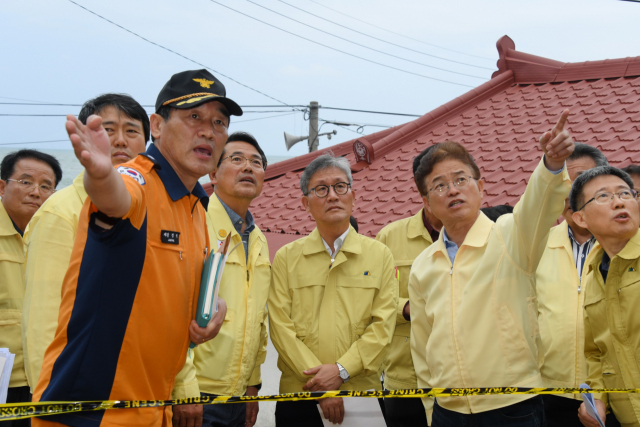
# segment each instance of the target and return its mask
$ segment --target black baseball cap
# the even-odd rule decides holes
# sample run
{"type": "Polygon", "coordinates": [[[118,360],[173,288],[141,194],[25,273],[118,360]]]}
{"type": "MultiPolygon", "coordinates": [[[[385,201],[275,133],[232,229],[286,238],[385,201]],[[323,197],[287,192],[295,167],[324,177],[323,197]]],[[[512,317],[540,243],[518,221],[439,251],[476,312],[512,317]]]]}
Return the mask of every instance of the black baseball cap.
{"type": "Polygon", "coordinates": [[[168,82],[164,85],[157,98],[155,106],[156,113],[164,106],[169,106],[173,108],[182,109],[192,108],[211,101],[217,101],[223,104],[227,109],[230,115],[242,116],[243,112],[240,106],[232,100],[226,97],[226,90],[223,84],[208,71],[205,69],[180,72],[173,75],[168,82]]]}

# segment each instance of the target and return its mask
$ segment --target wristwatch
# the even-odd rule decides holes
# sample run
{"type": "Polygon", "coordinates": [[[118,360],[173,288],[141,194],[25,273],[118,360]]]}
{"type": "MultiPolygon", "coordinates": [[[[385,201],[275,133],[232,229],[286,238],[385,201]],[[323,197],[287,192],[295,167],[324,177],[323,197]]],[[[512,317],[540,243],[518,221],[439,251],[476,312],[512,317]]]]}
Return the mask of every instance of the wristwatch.
{"type": "Polygon", "coordinates": [[[346,369],[341,365],[341,364],[337,363],[336,364],[339,370],[339,375],[340,377],[343,381],[343,383],[347,383],[350,379],[350,376],[346,369]]]}

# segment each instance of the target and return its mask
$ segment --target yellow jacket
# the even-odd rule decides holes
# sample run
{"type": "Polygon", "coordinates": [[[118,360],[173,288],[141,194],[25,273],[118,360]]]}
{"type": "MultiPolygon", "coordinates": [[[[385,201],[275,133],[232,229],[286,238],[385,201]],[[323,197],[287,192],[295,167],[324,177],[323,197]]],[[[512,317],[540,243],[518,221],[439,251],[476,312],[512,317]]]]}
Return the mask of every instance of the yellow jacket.
{"type": "Polygon", "coordinates": [[[385,372],[384,383],[386,389],[410,389],[418,387],[410,347],[410,336],[411,324],[403,317],[403,309],[409,299],[408,288],[408,280],[411,267],[415,259],[421,252],[432,244],[432,239],[423,222],[423,208],[416,215],[392,223],[383,228],[375,238],[389,247],[394,258],[399,274],[399,297],[396,312],[396,325],[394,335],[389,349],[384,359],[382,368],[385,372]]]}
{"type": "Polygon", "coordinates": [[[11,353],[15,354],[15,359],[8,387],[20,387],[28,385],[24,370],[23,353],[21,335],[21,314],[23,305],[24,287],[23,269],[24,263],[24,256],[23,239],[14,226],[0,198],[0,348],[8,348],[11,353]]]}
{"type": "MultiPolygon", "coordinates": [[[[409,289],[412,319],[411,345],[414,364],[419,387],[542,387],[536,344],[537,328],[537,315],[534,282],[536,270],[544,249],[544,240],[552,226],[562,212],[564,200],[569,193],[570,181],[565,167],[562,173],[555,175],[548,171],[541,161],[531,177],[525,192],[511,215],[501,216],[495,224],[481,213],[464,240],[452,266],[441,234],[437,241],[418,256],[413,265],[409,280],[409,289]]],[[[438,398],[438,404],[444,408],[461,413],[478,413],[506,406],[528,399],[534,396],[512,395],[438,398]]],[[[423,399],[429,420],[431,415],[432,400],[423,399]]]]}
{"type": "MultiPolygon", "coordinates": [[[[261,365],[265,362],[268,333],[266,320],[267,316],[266,304],[269,291],[271,274],[268,245],[265,237],[256,225],[249,237],[249,259],[247,264],[241,237],[235,229],[227,213],[217,196],[211,195],[207,216],[207,222],[210,241],[219,243],[232,233],[230,248],[240,244],[228,258],[224,270],[219,295],[227,304],[228,308],[226,317],[218,336],[214,339],[191,350],[191,357],[188,357],[185,366],[176,379],[173,398],[198,397],[200,392],[219,395],[244,395],[247,387],[261,384],[261,365]]],[[[215,243],[214,250],[219,247],[215,243]]]]}
{"type": "MultiPolygon", "coordinates": [[[[564,222],[551,229],[545,250],[536,271],[536,286],[538,305],[538,318],[540,334],[539,352],[541,373],[545,387],[553,388],[560,387],[579,387],[586,379],[586,359],[584,355],[584,322],[583,317],[584,289],[588,258],[584,263],[582,283],[579,279],[573,255],[572,243],[568,234],[568,224],[564,222]]],[[[565,397],[581,400],[580,394],[566,394],[565,397]]]]}
{"type": "MultiPolygon", "coordinates": [[[[593,248],[586,274],[586,291],[584,304],[585,326],[585,353],[587,360],[588,384],[593,388],[640,388],[640,310],[640,235],[639,231],[611,261],[605,285],[599,269],[604,251],[598,244],[593,248]]],[[[608,395],[608,400],[614,413],[620,422],[640,426],[640,396],[636,394],[621,394],[613,393],[608,395]]]]}
{"type": "Polygon", "coordinates": [[[300,392],[311,376],[303,375],[303,371],[322,364],[340,363],[350,375],[350,380],[339,388],[347,390],[381,389],[378,372],[394,331],[398,290],[393,258],[389,249],[381,243],[358,234],[351,228],[332,265],[330,256],[317,229],[310,234],[283,247],[276,253],[272,269],[272,279],[268,302],[271,339],[279,354],[278,367],[281,371],[280,392],[300,392]]]}
{"type": "Polygon", "coordinates": [[[80,212],[87,196],[83,183],[84,170],[74,179],[73,184],[53,194],[40,208],[31,219],[25,231],[24,238],[26,252],[24,305],[22,315],[22,341],[24,348],[25,368],[29,386],[33,392],[37,383],[42,365],[45,351],[53,339],[58,325],[58,316],[61,300],[61,288],[69,263],[75,239],[80,212]]]}

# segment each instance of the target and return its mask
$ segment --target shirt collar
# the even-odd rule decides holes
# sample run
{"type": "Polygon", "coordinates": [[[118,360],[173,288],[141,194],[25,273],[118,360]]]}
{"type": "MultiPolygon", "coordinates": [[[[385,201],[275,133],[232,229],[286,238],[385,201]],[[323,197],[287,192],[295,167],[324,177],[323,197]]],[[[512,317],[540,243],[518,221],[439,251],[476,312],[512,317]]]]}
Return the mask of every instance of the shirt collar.
{"type": "Polygon", "coordinates": [[[448,247],[453,246],[457,246],[454,242],[449,239],[445,229],[443,227],[442,232],[443,240],[446,246],[448,247]]]}
{"type": "Polygon", "coordinates": [[[433,242],[435,242],[439,237],[439,232],[436,230],[434,228],[427,219],[425,212],[423,207],[422,212],[422,221],[430,236],[433,242]]]}
{"type": "Polygon", "coordinates": [[[585,243],[581,244],[574,238],[574,235],[572,230],[570,226],[567,225],[568,233],[570,239],[577,245],[581,247],[582,246],[595,241],[595,237],[593,236],[588,240],[585,243]]]}
{"type": "Polygon", "coordinates": [[[326,249],[331,257],[334,258],[341,248],[349,232],[351,227],[348,227],[347,230],[334,241],[334,246],[335,250],[332,254],[331,249],[324,239],[322,237],[322,241],[326,249]]]}
{"type": "MultiPolygon", "coordinates": [[[[231,221],[234,228],[240,235],[241,233],[242,225],[245,221],[234,211],[229,207],[216,195],[221,204],[224,208],[231,221]]],[[[246,220],[246,224],[245,233],[250,233],[255,227],[255,222],[253,217],[249,210],[247,211],[246,220]]]]}
{"type": "Polygon", "coordinates": [[[8,236],[18,234],[22,235],[22,234],[13,221],[4,207],[4,206],[0,198],[0,236],[8,236]]]}
{"type": "Polygon", "coordinates": [[[206,210],[209,202],[209,198],[199,182],[196,185],[191,193],[186,188],[170,164],[155,145],[152,142],[146,152],[141,154],[154,162],[154,167],[164,186],[167,192],[174,202],[190,194],[192,194],[198,198],[206,210]]]}

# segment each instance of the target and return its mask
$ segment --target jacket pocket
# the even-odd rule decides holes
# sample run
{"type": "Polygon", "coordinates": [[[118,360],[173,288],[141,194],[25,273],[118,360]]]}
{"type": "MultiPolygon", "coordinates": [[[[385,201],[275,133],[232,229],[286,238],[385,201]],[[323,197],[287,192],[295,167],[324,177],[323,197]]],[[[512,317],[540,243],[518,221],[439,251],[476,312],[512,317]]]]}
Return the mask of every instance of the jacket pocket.
{"type": "Polygon", "coordinates": [[[510,312],[506,306],[501,306],[498,313],[500,334],[502,337],[502,343],[509,367],[515,381],[533,376],[538,370],[538,364],[522,332],[515,322],[510,312]]]}
{"type": "Polygon", "coordinates": [[[11,309],[0,309],[0,326],[17,325],[21,323],[22,314],[21,310],[11,309]]]}
{"type": "MultiPolygon", "coordinates": [[[[608,393],[607,395],[611,408],[614,412],[618,421],[624,424],[632,424],[637,422],[632,404],[630,400],[630,394],[624,393],[608,393]]],[[[616,374],[614,369],[603,362],[603,381],[604,387],[608,389],[625,388],[625,386],[621,378],[616,374]]]]}

